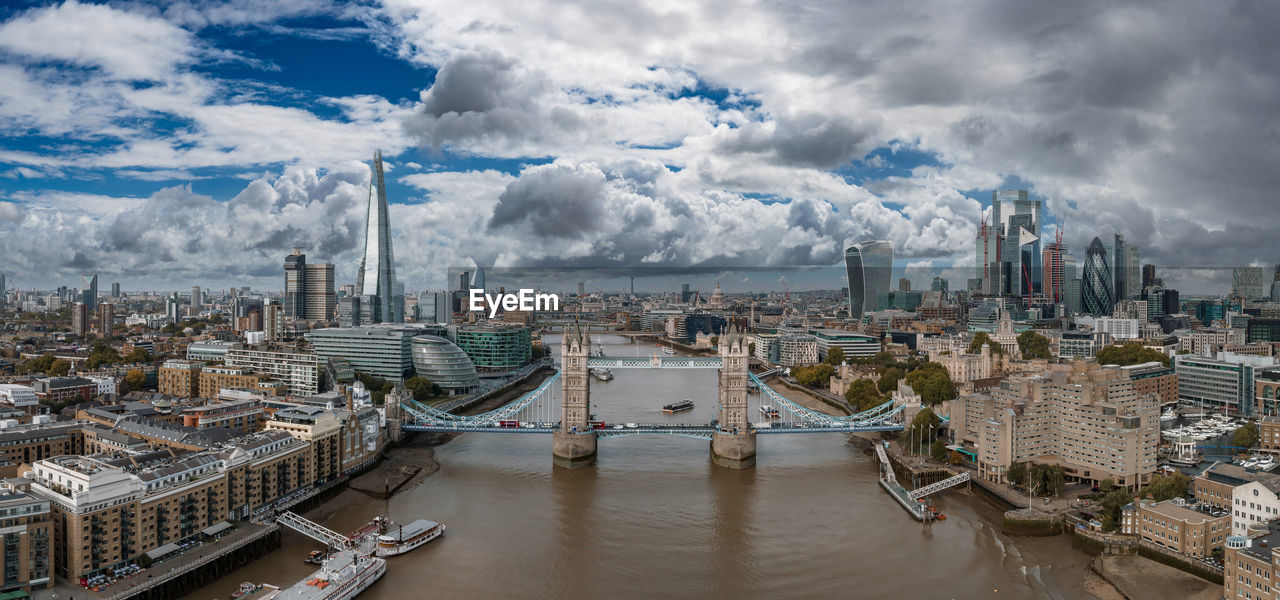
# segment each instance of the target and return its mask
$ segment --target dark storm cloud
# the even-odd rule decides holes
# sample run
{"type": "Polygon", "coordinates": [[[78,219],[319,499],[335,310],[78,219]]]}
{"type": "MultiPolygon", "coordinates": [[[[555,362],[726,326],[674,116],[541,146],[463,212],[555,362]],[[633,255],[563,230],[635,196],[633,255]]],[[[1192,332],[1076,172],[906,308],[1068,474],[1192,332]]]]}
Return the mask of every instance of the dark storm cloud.
{"type": "Polygon", "coordinates": [[[562,165],[549,165],[526,170],[519,179],[509,185],[499,198],[488,224],[490,230],[520,227],[526,227],[535,235],[542,238],[578,238],[599,229],[604,210],[602,193],[605,179],[602,173],[593,167],[573,167],[562,165]]]}
{"type": "Polygon", "coordinates": [[[732,153],[746,153],[767,155],[786,165],[819,168],[834,168],[855,158],[860,158],[875,148],[876,144],[872,136],[874,128],[866,124],[856,123],[838,116],[807,113],[792,117],[782,117],[771,123],[751,123],[729,134],[721,143],[721,150],[732,153]]]}

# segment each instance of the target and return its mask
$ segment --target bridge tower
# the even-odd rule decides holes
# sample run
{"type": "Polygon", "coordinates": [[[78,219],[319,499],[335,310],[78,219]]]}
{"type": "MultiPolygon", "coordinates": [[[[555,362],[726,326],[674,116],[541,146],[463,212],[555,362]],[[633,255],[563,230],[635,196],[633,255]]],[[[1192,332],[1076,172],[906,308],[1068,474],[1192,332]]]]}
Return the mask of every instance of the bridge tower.
{"type": "Polygon", "coordinates": [[[737,469],[754,467],[756,454],[756,436],[748,421],[747,387],[749,367],[748,344],[744,334],[736,325],[732,325],[727,334],[722,336],[719,342],[719,349],[722,365],[719,371],[719,405],[717,430],[712,434],[711,451],[713,462],[721,466],[737,469]]]}
{"type": "Polygon", "coordinates": [[[560,430],[553,433],[553,454],[557,465],[573,468],[594,464],[597,450],[597,435],[590,425],[589,375],[587,363],[591,347],[589,331],[584,332],[575,324],[571,333],[567,326],[561,344],[561,359],[562,409],[560,430]]]}

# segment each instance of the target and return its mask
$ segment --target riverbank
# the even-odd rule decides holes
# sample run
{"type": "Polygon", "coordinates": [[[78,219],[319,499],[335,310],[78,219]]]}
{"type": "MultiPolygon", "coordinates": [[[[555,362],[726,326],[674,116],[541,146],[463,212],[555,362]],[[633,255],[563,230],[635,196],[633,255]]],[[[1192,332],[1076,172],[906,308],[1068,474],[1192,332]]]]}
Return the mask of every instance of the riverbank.
{"type": "Polygon", "coordinates": [[[1104,600],[1111,598],[1124,598],[1128,600],[1166,600],[1172,598],[1192,600],[1214,600],[1222,597],[1222,587],[1178,569],[1135,555],[1104,555],[1096,556],[1090,563],[1089,572],[1105,582],[1116,592],[1115,596],[1098,596],[1104,600]]]}

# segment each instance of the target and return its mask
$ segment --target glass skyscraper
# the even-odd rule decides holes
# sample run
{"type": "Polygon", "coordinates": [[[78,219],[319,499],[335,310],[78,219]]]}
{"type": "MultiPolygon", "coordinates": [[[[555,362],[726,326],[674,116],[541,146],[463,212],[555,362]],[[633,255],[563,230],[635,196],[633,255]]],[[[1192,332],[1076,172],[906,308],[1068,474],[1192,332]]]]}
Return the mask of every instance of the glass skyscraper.
{"type": "Polygon", "coordinates": [[[865,312],[879,310],[878,299],[889,292],[891,279],[893,256],[893,246],[891,241],[872,241],[853,245],[846,249],[845,256],[849,290],[850,318],[859,320],[865,312]]]}
{"type": "Polygon", "coordinates": [[[91,275],[82,275],[81,282],[81,300],[86,306],[88,311],[92,312],[96,310],[98,299],[98,276],[96,273],[91,275]]]}
{"type": "Polygon", "coordinates": [[[1041,231],[1041,204],[1039,200],[1029,199],[1027,190],[999,190],[993,192],[990,220],[979,227],[975,251],[976,278],[981,279],[980,289],[982,293],[993,295],[1031,296],[1044,293],[1044,282],[1041,231]]]}
{"type": "Polygon", "coordinates": [[[394,321],[397,312],[393,307],[395,274],[383,167],[380,150],[374,157],[374,176],[371,182],[367,215],[365,245],[356,283],[356,295],[361,297],[362,324],[369,324],[394,321]]]}
{"type": "Polygon", "coordinates": [[[1113,281],[1107,258],[1107,253],[1100,239],[1095,237],[1088,248],[1086,253],[1081,284],[1081,295],[1082,313],[1098,316],[1111,315],[1114,306],[1113,281]]]}

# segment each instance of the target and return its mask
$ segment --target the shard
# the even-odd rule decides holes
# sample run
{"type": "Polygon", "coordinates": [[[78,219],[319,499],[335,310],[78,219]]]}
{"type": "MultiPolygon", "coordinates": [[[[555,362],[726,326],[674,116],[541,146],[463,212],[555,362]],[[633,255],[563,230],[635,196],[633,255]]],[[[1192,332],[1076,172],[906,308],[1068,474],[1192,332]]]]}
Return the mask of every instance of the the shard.
{"type": "Polygon", "coordinates": [[[368,324],[394,321],[396,313],[393,306],[395,272],[383,167],[380,150],[374,155],[374,176],[371,181],[367,214],[364,251],[357,277],[356,288],[360,297],[361,322],[368,324]]]}

